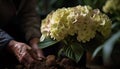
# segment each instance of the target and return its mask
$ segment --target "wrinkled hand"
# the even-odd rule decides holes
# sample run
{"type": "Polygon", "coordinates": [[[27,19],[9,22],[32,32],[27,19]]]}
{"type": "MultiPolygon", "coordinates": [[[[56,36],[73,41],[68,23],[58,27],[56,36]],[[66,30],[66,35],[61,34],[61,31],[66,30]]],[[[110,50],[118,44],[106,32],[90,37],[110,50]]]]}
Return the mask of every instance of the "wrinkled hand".
{"type": "Polygon", "coordinates": [[[22,63],[28,68],[39,59],[37,59],[38,57],[36,53],[31,47],[24,43],[19,42],[12,40],[11,40],[8,45],[9,49],[13,52],[19,61],[20,62],[22,63]]]}
{"type": "Polygon", "coordinates": [[[38,60],[43,60],[45,58],[42,51],[38,46],[39,39],[38,38],[35,38],[31,39],[29,43],[32,48],[37,55],[38,59],[37,57],[38,60]]]}

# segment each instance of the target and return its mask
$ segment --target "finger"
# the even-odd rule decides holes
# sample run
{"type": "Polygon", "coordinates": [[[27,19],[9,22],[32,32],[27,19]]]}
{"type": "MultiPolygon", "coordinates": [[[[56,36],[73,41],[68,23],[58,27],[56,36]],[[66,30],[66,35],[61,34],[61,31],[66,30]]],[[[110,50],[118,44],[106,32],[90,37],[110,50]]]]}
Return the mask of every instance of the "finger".
{"type": "Polygon", "coordinates": [[[35,60],[30,56],[31,55],[27,53],[24,57],[23,56],[22,63],[28,68],[29,68],[31,64],[35,62],[35,60]]]}
{"type": "Polygon", "coordinates": [[[38,57],[37,58],[38,60],[42,60],[46,58],[43,56],[44,55],[38,52],[37,55],[38,57]]]}
{"type": "Polygon", "coordinates": [[[30,54],[33,59],[37,60],[38,57],[36,52],[35,51],[31,49],[32,50],[27,50],[29,54],[30,54]]]}
{"type": "Polygon", "coordinates": [[[37,56],[38,60],[42,60],[45,59],[45,58],[41,49],[39,49],[35,52],[37,52],[37,56]]]}
{"type": "Polygon", "coordinates": [[[38,49],[36,50],[30,49],[32,50],[27,50],[32,57],[33,58],[36,60],[42,60],[46,57],[44,57],[42,51],[38,49]]]}

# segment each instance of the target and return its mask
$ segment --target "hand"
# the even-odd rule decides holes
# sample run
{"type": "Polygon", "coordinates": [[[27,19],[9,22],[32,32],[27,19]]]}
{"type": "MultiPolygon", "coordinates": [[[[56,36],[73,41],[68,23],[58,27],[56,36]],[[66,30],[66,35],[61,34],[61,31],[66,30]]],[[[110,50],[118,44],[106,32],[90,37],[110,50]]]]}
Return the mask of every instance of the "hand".
{"type": "Polygon", "coordinates": [[[35,60],[35,58],[37,58],[35,53],[32,49],[31,47],[24,43],[19,42],[12,40],[11,40],[8,45],[9,50],[13,52],[19,61],[20,62],[22,63],[28,68],[34,63],[38,60],[35,60]]]}
{"type": "Polygon", "coordinates": [[[37,60],[41,60],[45,59],[45,58],[42,51],[38,46],[39,38],[35,38],[31,39],[29,43],[30,45],[37,55],[38,59],[37,57],[37,60]]]}

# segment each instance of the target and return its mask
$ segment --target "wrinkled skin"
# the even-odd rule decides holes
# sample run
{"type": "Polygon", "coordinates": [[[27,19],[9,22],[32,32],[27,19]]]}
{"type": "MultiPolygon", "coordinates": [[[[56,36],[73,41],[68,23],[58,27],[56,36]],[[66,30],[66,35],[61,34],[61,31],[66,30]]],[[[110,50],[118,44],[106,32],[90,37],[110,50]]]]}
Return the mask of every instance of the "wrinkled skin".
{"type": "Polygon", "coordinates": [[[38,38],[34,38],[30,40],[29,44],[35,52],[36,53],[38,58],[36,59],[41,60],[46,57],[43,56],[43,53],[41,49],[37,47],[39,46],[38,45],[39,39],[38,38]]]}
{"type": "Polygon", "coordinates": [[[28,45],[24,43],[15,41],[16,40],[11,40],[8,45],[9,50],[16,56],[20,63],[24,64],[25,65],[27,69],[29,69],[29,67],[33,64],[34,64],[43,59],[44,59],[44,57],[42,53],[42,50],[38,48],[37,44],[38,43],[34,41],[36,40],[31,40],[31,41],[30,45],[31,43],[31,47],[28,45]]]}

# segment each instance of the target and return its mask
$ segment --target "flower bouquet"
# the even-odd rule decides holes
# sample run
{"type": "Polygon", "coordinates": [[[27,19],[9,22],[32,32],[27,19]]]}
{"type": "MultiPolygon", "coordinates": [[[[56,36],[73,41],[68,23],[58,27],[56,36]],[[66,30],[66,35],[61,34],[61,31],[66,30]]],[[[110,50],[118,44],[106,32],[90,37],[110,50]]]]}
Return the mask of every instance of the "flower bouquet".
{"type": "Polygon", "coordinates": [[[65,8],[61,8],[56,10],[57,11],[52,11],[52,12],[48,14],[46,18],[42,20],[42,23],[40,28],[42,35],[40,39],[40,42],[39,47],[41,48],[45,48],[57,43],[57,42],[61,42],[62,44],[62,48],[59,50],[58,55],[63,54],[69,58],[75,61],[75,62],[79,62],[82,56],[85,49],[82,44],[85,44],[89,42],[97,36],[98,34],[104,38],[106,38],[110,35],[111,31],[111,21],[108,16],[104,14],[98,9],[93,9],[89,6],[85,6],[77,5],[79,6],[65,8]]]}

